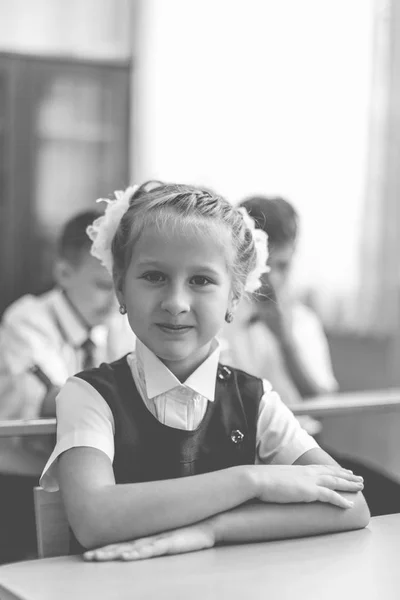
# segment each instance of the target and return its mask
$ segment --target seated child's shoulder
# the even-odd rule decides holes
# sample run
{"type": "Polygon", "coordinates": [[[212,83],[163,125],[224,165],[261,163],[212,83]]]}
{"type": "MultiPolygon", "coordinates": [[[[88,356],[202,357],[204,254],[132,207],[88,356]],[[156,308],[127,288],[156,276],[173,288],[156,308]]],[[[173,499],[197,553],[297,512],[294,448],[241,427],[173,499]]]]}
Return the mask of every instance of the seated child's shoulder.
{"type": "Polygon", "coordinates": [[[303,302],[299,300],[294,302],[292,308],[292,315],[295,323],[299,325],[316,324],[320,325],[321,321],[315,310],[314,310],[303,302]]]}
{"type": "Polygon", "coordinates": [[[28,321],[36,320],[41,313],[45,314],[45,304],[43,296],[36,296],[28,294],[19,298],[6,308],[3,315],[3,322],[28,321]]]}

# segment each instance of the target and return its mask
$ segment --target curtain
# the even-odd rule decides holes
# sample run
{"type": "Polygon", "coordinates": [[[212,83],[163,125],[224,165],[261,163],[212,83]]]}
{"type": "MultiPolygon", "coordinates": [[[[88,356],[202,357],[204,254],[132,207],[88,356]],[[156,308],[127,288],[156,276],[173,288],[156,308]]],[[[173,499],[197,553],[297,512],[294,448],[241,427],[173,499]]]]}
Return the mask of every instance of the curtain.
{"type": "Polygon", "coordinates": [[[368,162],[366,174],[365,197],[362,216],[361,239],[359,255],[360,280],[356,306],[354,308],[354,324],[358,330],[380,336],[389,334],[399,329],[400,322],[399,315],[400,229],[400,3],[396,0],[376,0],[374,18],[374,62],[368,147],[368,162]]]}

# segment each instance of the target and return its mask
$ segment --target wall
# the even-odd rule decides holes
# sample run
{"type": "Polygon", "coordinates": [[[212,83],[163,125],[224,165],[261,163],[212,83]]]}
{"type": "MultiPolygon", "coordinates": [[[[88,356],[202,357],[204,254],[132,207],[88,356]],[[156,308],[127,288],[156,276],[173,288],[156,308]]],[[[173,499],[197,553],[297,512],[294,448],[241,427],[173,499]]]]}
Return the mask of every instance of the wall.
{"type": "Polygon", "coordinates": [[[130,58],[131,48],[131,0],[0,0],[0,52],[16,52],[44,56],[57,56],[93,59],[109,61],[130,58]]]}
{"type": "Polygon", "coordinates": [[[396,344],[394,338],[385,338],[361,337],[349,335],[332,334],[328,336],[335,373],[342,391],[349,391],[375,389],[383,389],[389,387],[400,387],[400,369],[396,367],[395,361],[396,353],[396,344]]]}

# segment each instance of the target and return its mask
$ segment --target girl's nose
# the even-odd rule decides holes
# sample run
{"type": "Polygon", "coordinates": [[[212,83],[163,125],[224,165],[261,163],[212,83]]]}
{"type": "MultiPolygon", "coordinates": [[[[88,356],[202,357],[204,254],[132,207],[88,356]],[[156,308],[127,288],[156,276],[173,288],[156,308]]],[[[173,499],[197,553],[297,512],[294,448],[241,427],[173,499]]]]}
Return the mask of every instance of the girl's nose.
{"type": "Polygon", "coordinates": [[[175,316],[179,315],[180,313],[189,312],[190,308],[190,304],[188,296],[182,288],[177,288],[173,289],[170,289],[165,295],[161,303],[161,308],[172,315],[175,316]]]}

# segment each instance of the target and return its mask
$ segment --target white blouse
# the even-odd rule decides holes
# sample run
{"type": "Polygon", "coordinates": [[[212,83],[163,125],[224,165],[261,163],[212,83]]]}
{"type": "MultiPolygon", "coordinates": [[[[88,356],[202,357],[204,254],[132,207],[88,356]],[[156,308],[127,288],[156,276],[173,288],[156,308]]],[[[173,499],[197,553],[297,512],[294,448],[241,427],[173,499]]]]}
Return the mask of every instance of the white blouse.
{"type": "MultiPolygon", "coordinates": [[[[217,341],[211,354],[185,382],[181,383],[155,355],[138,340],[136,350],[127,357],[135,384],[147,408],[161,423],[183,430],[192,430],[198,427],[205,414],[208,402],[214,401],[216,379],[220,350],[217,341]]],[[[70,448],[80,446],[93,447],[105,453],[112,463],[114,456],[114,420],[110,407],[102,396],[88,382],[76,377],[71,377],[59,394],[56,401],[57,415],[57,442],[53,452],[43,472],[40,483],[46,490],[53,491],[58,489],[56,464],[59,456],[70,448]]],[[[256,436],[256,463],[273,464],[293,464],[302,454],[319,445],[303,430],[296,419],[267,381],[263,381],[264,392],[260,402],[256,436]]]]}

